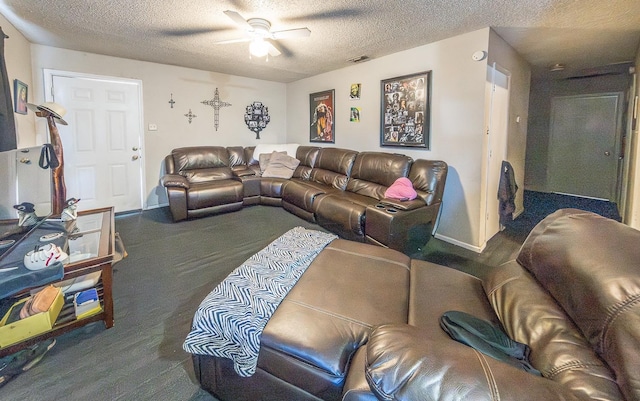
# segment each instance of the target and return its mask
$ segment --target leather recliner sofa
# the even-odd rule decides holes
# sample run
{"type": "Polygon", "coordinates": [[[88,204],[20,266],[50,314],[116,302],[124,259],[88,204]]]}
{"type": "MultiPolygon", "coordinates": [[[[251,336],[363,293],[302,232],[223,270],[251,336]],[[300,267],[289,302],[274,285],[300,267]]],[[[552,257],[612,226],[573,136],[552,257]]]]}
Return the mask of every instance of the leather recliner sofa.
{"type": "Polygon", "coordinates": [[[282,302],[263,330],[256,374],[243,378],[236,374],[229,359],[193,354],[196,375],[202,387],[223,401],[260,400],[332,400],[355,401],[392,400],[404,401],[429,400],[536,400],[640,400],[640,231],[592,213],[565,208],[549,216],[535,227],[523,245],[516,259],[491,269],[484,281],[451,268],[409,258],[396,251],[340,239],[333,241],[319,254],[282,302]],[[462,311],[501,326],[512,339],[530,345],[530,363],[543,375],[537,376],[491,357],[449,338],[439,325],[441,314],[451,310],[462,311]]]}
{"type": "Polygon", "coordinates": [[[380,152],[359,152],[346,149],[297,146],[296,157],[300,162],[290,179],[262,176],[259,161],[254,158],[255,147],[235,147],[201,146],[174,149],[165,159],[165,174],[161,181],[167,191],[170,211],[175,221],[217,213],[235,211],[245,206],[260,204],[272,206],[279,206],[307,220],[315,222],[347,239],[380,245],[412,254],[427,243],[440,209],[448,167],[444,161],[414,160],[404,155],[380,152]],[[384,198],[385,190],[402,176],[410,179],[417,194],[417,199],[404,201],[384,198]]]}

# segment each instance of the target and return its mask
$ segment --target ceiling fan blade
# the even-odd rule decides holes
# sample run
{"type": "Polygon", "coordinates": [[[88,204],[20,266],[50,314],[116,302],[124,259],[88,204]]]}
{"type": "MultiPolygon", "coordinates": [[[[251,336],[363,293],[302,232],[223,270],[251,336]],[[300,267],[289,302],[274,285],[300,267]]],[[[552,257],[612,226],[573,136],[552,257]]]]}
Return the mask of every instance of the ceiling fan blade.
{"type": "Polygon", "coordinates": [[[225,14],[237,24],[241,26],[243,29],[252,30],[253,30],[253,27],[238,13],[234,11],[230,10],[225,10],[224,13],[225,14]]]}
{"type": "Polygon", "coordinates": [[[281,52],[272,41],[268,40],[266,41],[268,44],[268,54],[272,57],[280,56],[281,52]]]}
{"type": "Polygon", "coordinates": [[[169,36],[180,37],[185,37],[198,35],[215,33],[222,32],[226,31],[231,29],[214,29],[210,27],[204,28],[196,28],[174,29],[167,29],[158,31],[160,34],[169,36]]]}
{"type": "Polygon", "coordinates": [[[228,44],[235,43],[248,42],[252,40],[252,38],[239,38],[235,39],[225,40],[213,42],[215,44],[228,44]]]}
{"type": "Polygon", "coordinates": [[[272,37],[275,39],[291,38],[300,37],[307,37],[311,35],[311,31],[305,27],[306,28],[301,28],[286,30],[272,32],[272,37]]]}

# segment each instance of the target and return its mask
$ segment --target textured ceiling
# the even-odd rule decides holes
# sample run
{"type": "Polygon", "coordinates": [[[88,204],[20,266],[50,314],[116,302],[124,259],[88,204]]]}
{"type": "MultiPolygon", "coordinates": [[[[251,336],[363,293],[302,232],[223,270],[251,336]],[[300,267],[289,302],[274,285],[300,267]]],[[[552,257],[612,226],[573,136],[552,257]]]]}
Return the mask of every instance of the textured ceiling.
{"type": "Polygon", "coordinates": [[[351,65],[348,60],[363,55],[375,58],[490,26],[538,70],[559,62],[576,71],[634,60],[640,41],[640,0],[330,0],[320,1],[298,0],[187,0],[183,1],[167,0],[0,0],[0,12],[33,43],[87,52],[180,66],[274,81],[289,82],[351,65]],[[249,58],[247,43],[215,44],[215,41],[232,39],[243,35],[243,30],[224,14],[224,10],[236,11],[246,18],[260,17],[271,21],[273,31],[307,27],[312,31],[310,37],[278,40],[282,55],[268,59],[249,58]]]}

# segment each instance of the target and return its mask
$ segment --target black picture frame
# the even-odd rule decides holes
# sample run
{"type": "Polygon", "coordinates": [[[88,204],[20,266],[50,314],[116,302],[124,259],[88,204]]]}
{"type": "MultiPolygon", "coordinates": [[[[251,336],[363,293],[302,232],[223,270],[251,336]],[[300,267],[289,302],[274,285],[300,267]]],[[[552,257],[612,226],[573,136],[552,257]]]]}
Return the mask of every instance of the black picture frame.
{"type": "Polygon", "coordinates": [[[430,149],[430,125],[431,71],[423,72],[386,79],[381,81],[381,115],[380,146],[393,147],[412,147],[430,149]]]}
{"type": "Polygon", "coordinates": [[[17,79],[14,79],[14,109],[15,113],[19,114],[26,115],[28,111],[27,105],[28,93],[28,85],[17,79]]]}
{"type": "Polygon", "coordinates": [[[328,90],[309,94],[310,108],[310,142],[335,143],[335,89],[328,90]]]}

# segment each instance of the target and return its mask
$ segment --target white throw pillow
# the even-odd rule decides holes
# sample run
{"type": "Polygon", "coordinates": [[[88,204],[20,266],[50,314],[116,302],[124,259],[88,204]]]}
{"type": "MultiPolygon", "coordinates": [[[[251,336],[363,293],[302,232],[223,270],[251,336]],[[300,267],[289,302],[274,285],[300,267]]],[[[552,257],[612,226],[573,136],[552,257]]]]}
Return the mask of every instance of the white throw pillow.
{"type": "Polygon", "coordinates": [[[293,175],[296,169],[300,162],[299,160],[293,157],[287,155],[283,153],[274,152],[271,156],[270,160],[267,167],[263,173],[261,177],[266,177],[290,179],[293,175]]]}
{"type": "Polygon", "coordinates": [[[261,172],[262,173],[264,173],[270,162],[272,155],[277,154],[287,155],[286,152],[277,152],[275,151],[271,153],[262,153],[260,154],[258,159],[261,172]]]}

